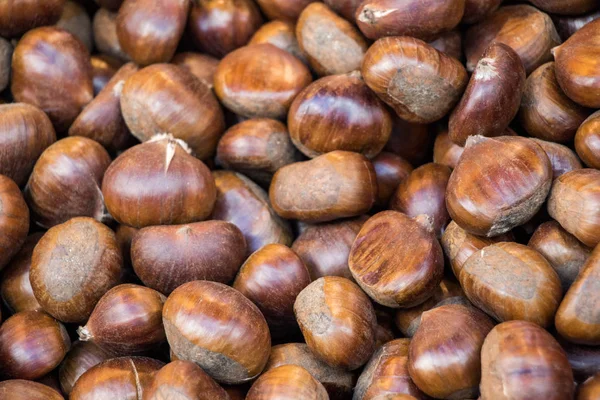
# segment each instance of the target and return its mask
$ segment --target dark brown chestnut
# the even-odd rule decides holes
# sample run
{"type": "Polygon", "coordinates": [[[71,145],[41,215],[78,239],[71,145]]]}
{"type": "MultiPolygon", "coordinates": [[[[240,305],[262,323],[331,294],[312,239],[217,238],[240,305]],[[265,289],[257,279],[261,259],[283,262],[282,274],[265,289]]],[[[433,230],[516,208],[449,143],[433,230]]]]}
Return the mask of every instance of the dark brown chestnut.
{"type": "Polygon", "coordinates": [[[175,55],[171,61],[171,63],[176,65],[186,70],[191,73],[209,88],[213,88],[214,75],[219,64],[219,60],[208,55],[191,52],[183,52],[175,55]]]}
{"type": "Polygon", "coordinates": [[[100,8],[94,16],[93,23],[93,31],[94,43],[99,52],[106,55],[114,57],[123,61],[130,61],[129,57],[122,49],[117,36],[116,25],[116,19],[118,14],[116,12],[112,12],[104,8],[100,8]]]}
{"type": "Polygon", "coordinates": [[[567,146],[553,142],[541,140],[532,137],[531,140],[538,144],[546,153],[551,163],[553,172],[553,180],[570,171],[582,168],[582,164],[576,154],[567,146]]]}
{"type": "Polygon", "coordinates": [[[323,385],[317,380],[305,369],[300,366],[291,364],[281,366],[270,370],[266,372],[258,378],[249,390],[246,400],[266,400],[270,399],[291,400],[329,400],[329,397],[323,385]]]}
{"type": "Polygon", "coordinates": [[[106,86],[111,79],[123,65],[123,61],[108,55],[95,55],[90,58],[92,69],[92,77],[94,92],[95,96],[106,86]]]}
{"type": "Polygon", "coordinates": [[[275,20],[262,25],[253,35],[248,44],[254,44],[269,43],[281,49],[286,51],[295,56],[307,65],[306,55],[300,48],[295,32],[295,27],[293,24],[283,21],[275,20]]]}
{"type": "Polygon", "coordinates": [[[70,32],[78,39],[82,42],[90,53],[93,49],[94,45],[92,31],[92,25],[91,20],[85,8],[80,4],[72,0],[67,0],[64,5],[60,19],[56,22],[56,26],[70,32]]]}
{"type": "Polygon", "coordinates": [[[19,251],[26,239],[29,230],[30,220],[29,210],[20,190],[13,180],[3,175],[0,175],[0,231],[4,232],[0,240],[0,270],[5,267],[8,263],[19,251]]]}
{"type": "Polygon", "coordinates": [[[580,125],[575,136],[575,150],[584,163],[591,168],[600,169],[600,112],[595,112],[580,125]]]}
{"type": "Polygon", "coordinates": [[[0,36],[7,38],[17,37],[35,28],[46,25],[52,25],[58,21],[62,12],[66,0],[7,0],[0,3],[0,36]]]}
{"type": "Polygon", "coordinates": [[[362,0],[323,0],[324,3],[332,10],[347,20],[354,23],[356,11],[362,2],[362,0]]]}
{"type": "Polygon", "coordinates": [[[387,152],[381,152],[372,160],[373,166],[375,170],[378,188],[378,193],[376,205],[383,208],[386,207],[399,185],[408,178],[413,170],[412,165],[407,161],[401,157],[395,154],[387,152]]]}
{"type": "Polygon", "coordinates": [[[271,20],[280,20],[293,23],[297,20],[301,12],[305,9],[307,5],[318,0],[295,0],[291,1],[287,0],[257,0],[257,2],[264,14],[271,20]]]}
{"type": "Polygon", "coordinates": [[[444,33],[439,37],[435,40],[429,42],[430,45],[439,51],[459,60],[462,61],[464,57],[462,47],[462,34],[460,30],[456,29],[444,33]]]}
{"type": "Polygon", "coordinates": [[[75,384],[81,375],[94,366],[110,358],[111,355],[98,347],[98,346],[91,342],[75,341],[73,345],[60,365],[59,370],[59,374],[60,386],[62,390],[66,395],[70,394],[75,384]]]}
{"type": "Polygon", "coordinates": [[[597,8],[598,4],[595,0],[570,0],[566,1],[558,0],[530,0],[530,2],[543,11],[554,14],[575,15],[583,14],[597,8]]]}
{"type": "Polygon", "coordinates": [[[431,155],[431,146],[433,142],[433,129],[430,130],[428,125],[411,123],[404,121],[394,113],[392,114],[393,126],[390,138],[383,151],[388,151],[397,155],[409,161],[413,166],[422,164],[430,159],[431,155]]]}
{"type": "Polygon", "coordinates": [[[465,3],[464,15],[461,22],[467,24],[472,24],[480,21],[484,19],[492,13],[497,10],[502,2],[502,0],[466,0],[465,3]]]}
{"type": "Polygon", "coordinates": [[[600,9],[583,15],[568,16],[558,15],[554,15],[553,18],[554,23],[559,34],[563,41],[565,41],[577,31],[590,22],[600,17],[600,9]]]}
{"type": "Polygon", "coordinates": [[[587,346],[575,344],[558,337],[557,339],[566,353],[576,381],[580,382],[600,372],[600,347],[596,346],[587,346]]]}
{"type": "Polygon", "coordinates": [[[0,37],[0,92],[7,88],[10,82],[11,68],[13,49],[13,47],[11,43],[3,38],[0,37]]]}
{"type": "Polygon", "coordinates": [[[7,380],[0,383],[0,399],[23,400],[64,400],[64,397],[55,390],[43,384],[27,380],[13,379],[15,380],[7,380]]]}
{"type": "Polygon", "coordinates": [[[458,165],[459,160],[464,150],[464,147],[458,145],[451,140],[450,139],[447,130],[442,130],[437,135],[434,143],[433,154],[433,161],[438,164],[445,165],[453,169],[458,165]]]}

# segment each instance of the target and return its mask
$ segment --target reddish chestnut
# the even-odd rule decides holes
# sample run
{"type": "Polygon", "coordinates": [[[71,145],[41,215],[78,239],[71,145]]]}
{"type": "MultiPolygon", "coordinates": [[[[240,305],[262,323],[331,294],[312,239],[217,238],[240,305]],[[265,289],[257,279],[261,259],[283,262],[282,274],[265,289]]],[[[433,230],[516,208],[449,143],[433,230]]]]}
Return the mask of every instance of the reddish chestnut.
{"type": "Polygon", "coordinates": [[[281,20],[293,23],[297,20],[300,14],[306,7],[309,4],[317,0],[295,0],[291,1],[287,0],[257,0],[257,2],[264,14],[271,20],[281,20]]]}
{"type": "Polygon", "coordinates": [[[0,398],[4,399],[19,400],[64,400],[64,397],[55,390],[43,384],[27,380],[13,379],[15,380],[7,380],[0,383],[0,398]]]}
{"type": "Polygon", "coordinates": [[[328,400],[329,397],[323,385],[317,380],[305,369],[296,365],[284,365],[268,371],[258,378],[249,390],[246,400],[267,400],[271,399],[290,400],[328,400]]]}
{"type": "Polygon", "coordinates": [[[551,162],[553,173],[553,180],[570,171],[582,168],[582,164],[576,154],[567,146],[556,143],[533,138],[530,139],[538,144],[545,152],[551,162]]]}
{"type": "Polygon", "coordinates": [[[557,30],[564,42],[577,31],[590,22],[600,17],[600,10],[597,10],[583,15],[569,16],[563,16],[557,15],[553,16],[553,20],[555,24],[557,30]]]}
{"type": "Polygon", "coordinates": [[[450,31],[443,33],[440,37],[433,41],[429,42],[430,45],[439,51],[459,60],[462,61],[464,57],[462,47],[462,35],[461,30],[455,29],[450,31]]]}
{"type": "Polygon", "coordinates": [[[25,241],[29,230],[30,220],[29,210],[17,185],[10,178],[0,175],[0,231],[4,233],[0,239],[0,270],[5,267],[8,263],[17,253],[25,241]]]}
{"type": "Polygon", "coordinates": [[[70,394],[75,384],[81,375],[94,366],[112,357],[92,342],[86,342],[78,341],[73,343],[69,351],[60,366],[59,373],[60,386],[62,390],[66,395],[70,394]]]}
{"type": "Polygon", "coordinates": [[[104,8],[100,8],[94,16],[93,23],[93,33],[95,46],[101,54],[105,54],[114,57],[123,61],[129,61],[129,57],[122,49],[117,36],[116,25],[116,19],[118,14],[116,12],[112,12],[104,8]]]}
{"type": "Polygon", "coordinates": [[[170,62],[186,70],[191,73],[209,88],[213,88],[214,75],[219,64],[219,60],[208,55],[191,52],[177,53],[170,62]]]}
{"type": "Polygon", "coordinates": [[[269,43],[281,49],[286,51],[295,56],[307,65],[306,55],[300,48],[298,41],[296,37],[295,28],[293,24],[283,21],[275,20],[262,25],[254,34],[248,44],[254,44],[269,43]]]}
{"type": "Polygon", "coordinates": [[[560,0],[530,0],[530,2],[540,9],[549,13],[557,14],[572,15],[584,14],[597,8],[598,4],[595,0],[570,0],[566,1],[560,0]]]}
{"type": "Polygon", "coordinates": [[[410,163],[401,157],[392,153],[386,152],[382,152],[372,160],[373,166],[375,170],[378,188],[378,193],[376,205],[383,208],[388,204],[401,182],[405,181],[410,175],[413,169],[410,163]]]}
{"type": "Polygon", "coordinates": [[[445,165],[453,169],[458,165],[459,160],[465,148],[460,146],[450,140],[447,130],[444,130],[437,134],[434,144],[433,153],[433,159],[434,163],[445,165]]]}
{"type": "Polygon", "coordinates": [[[591,168],[600,169],[600,112],[595,112],[580,125],[575,136],[575,150],[584,163],[591,168]]]}
{"type": "Polygon", "coordinates": [[[466,24],[472,24],[480,21],[484,19],[489,15],[498,9],[503,0],[465,0],[465,8],[463,17],[462,22],[466,24]]]}
{"type": "Polygon", "coordinates": [[[58,21],[62,12],[66,0],[7,0],[0,3],[0,36],[7,38],[17,37],[34,28],[46,25],[52,25],[58,21]]]}

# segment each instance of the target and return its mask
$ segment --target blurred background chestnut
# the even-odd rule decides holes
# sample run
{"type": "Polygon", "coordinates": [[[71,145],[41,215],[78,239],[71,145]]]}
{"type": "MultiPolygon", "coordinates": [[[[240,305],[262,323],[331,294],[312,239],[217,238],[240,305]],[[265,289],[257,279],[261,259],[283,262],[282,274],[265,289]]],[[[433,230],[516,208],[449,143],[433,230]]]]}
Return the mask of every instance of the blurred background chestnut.
{"type": "Polygon", "coordinates": [[[575,136],[575,149],[578,155],[587,166],[591,168],[600,169],[600,112],[595,112],[580,125],[575,136]]]}
{"type": "Polygon", "coordinates": [[[92,25],[91,20],[87,13],[86,9],[80,4],[72,0],[67,0],[64,5],[60,19],[57,21],[56,26],[70,32],[78,39],[82,42],[89,52],[93,51],[94,46],[92,32],[92,25]]]}
{"type": "Polygon", "coordinates": [[[92,27],[93,31],[94,43],[99,52],[106,55],[114,57],[123,61],[129,61],[130,59],[128,55],[122,49],[117,36],[116,25],[117,11],[113,12],[101,7],[94,15],[92,27]]]}

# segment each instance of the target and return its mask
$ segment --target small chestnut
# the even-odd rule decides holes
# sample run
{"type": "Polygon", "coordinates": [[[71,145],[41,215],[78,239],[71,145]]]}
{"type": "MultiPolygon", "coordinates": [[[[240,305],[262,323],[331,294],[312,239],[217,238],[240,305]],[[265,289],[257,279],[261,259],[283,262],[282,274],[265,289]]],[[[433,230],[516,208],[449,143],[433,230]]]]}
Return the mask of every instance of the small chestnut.
{"type": "Polygon", "coordinates": [[[191,73],[210,89],[213,87],[214,75],[220,60],[208,55],[191,52],[183,52],[175,55],[171,61],[171,63],[176,65],[186,70],[191,73]]]}
{"type": "Polygon", "coordinates": [[[271,20],[281,20],[290,23],[295,23],[295,22],[302,11],[311,3],[312,3],[318,0],[292,0],[294,1],[286,0],[256,0],[264,14],[271,20]]]}
{"type": "Polygon", "coordinates": [[[268,400],[272,399],[285,400],[329,400],[329,397],[323,385],[317,380],[305,369],[300,366],[291,364],[281,366],[270,370],[266,372],[257,379],[249,390],[246,400],[268,400]]]}
{"type": "Polygon", "coordinates": [[[281,49],[286,51],[300,59],[303,63],[307,64],[306,56],[300,48],[298,41],[296,37],[295,28],[293,24],[279,20],[275,20],[264,24],[256,31],[248,43],[249,45],[254,44],[269,43],[281,49]]]}
{"type": "Polygon", "coordinates": [[[433,159],[434,163],[445,165],[453,169],[458,165],[459,160],[464,150],[464,147],[458,145],[450,139],[447,130],[442,130],[437,135],[434,143],[433,154],[433,159]]]}
{"type": "Polygon", "coordinates": [[[13,180],[3,175],[0,175],[0,230],[3,234],[0,238],[0,270],[6,266],[9,262],[19,251],[26,239],[30,223],[30,215],[29,210],[20,190],[13,180]]]}
{"type": "Polygon", "coordinates": [[[59,370],[59,376],[60,386],[62,390],[66,395],[70,394],[75,384],[81,375],[94,366],[110,358],[111,355],[98,347],[98,346],[91,342],[75,341],[73,345],[60,365],[59,370]]]}
{"type": "Polygon", "coordinates": [[[99,52],[106,55],[114,57],[123,61],[130,61],[129,57],[122,49],[117,36],[116,25],[117,12],[112,12],[104,8],[100,8],[94,16],[93,23],[93,31],[94,43],[99,52]]]}
{"type": "Polygon", "coordinates": [[[538,144],[545,152],[549,159],[553,170],[553,180],[568,172],[582,168],[582,164],[576,154],[567,146],[558,143],[532,138],[530,139],[538,144]]]}
{"type": "Polygon", "coordinates": [[[63,10],[66,0],[7,0],[0,3],[0,36],[7,38],[17,37],[34,28],[46,25],[52,25],[58,21],[63,10]]]}
{"type": "Polygon", "coordinates": [[[382,152],[372,159],[373,166],[375,170],[378,189],[378,194],[376,204],[378,207],[385,208],[396,191],[401,182],[405,181],[410,175],[413,170],[412,165],[407,161],[398,155],[388,152],[382,152]]]}
{"type": "Polygon", "coordinates": [[[0,399],[21,400],[64,400],[64,397],[55,390],[46,385],[28,380],[15,379],[11,380],[6,380],[0,383],[0,399]]]}
{"type": "Polygon", "coordinates": [[[600,112],[595,112],[580,125],[575,136],[575,149],[578,155],[587,166],[591,168],[600,169],[600,112]]]}
{"type": "Polygon", "coordinates": [[[93,40],[91,19],[82,5],[72,0],[67,0],[64,5],[60,19],[56,22],[56,26],[72,33],[75,37],[81,41],[89,52],[91,52],[94,46],[93,40]]]}

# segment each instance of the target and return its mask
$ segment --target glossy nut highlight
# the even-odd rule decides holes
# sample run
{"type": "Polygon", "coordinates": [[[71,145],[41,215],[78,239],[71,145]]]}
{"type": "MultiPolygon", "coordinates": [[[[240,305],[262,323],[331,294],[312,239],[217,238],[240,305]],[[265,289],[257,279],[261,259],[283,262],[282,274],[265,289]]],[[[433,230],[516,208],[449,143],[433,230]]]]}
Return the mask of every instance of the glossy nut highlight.
{"type": "Polygon", "coordinates": [[[584,121],[579,127],[575,136],[575,149],[578,155],[587,166],[591,168],[600,169],[600,112],[596,112],[584,121]]]}

